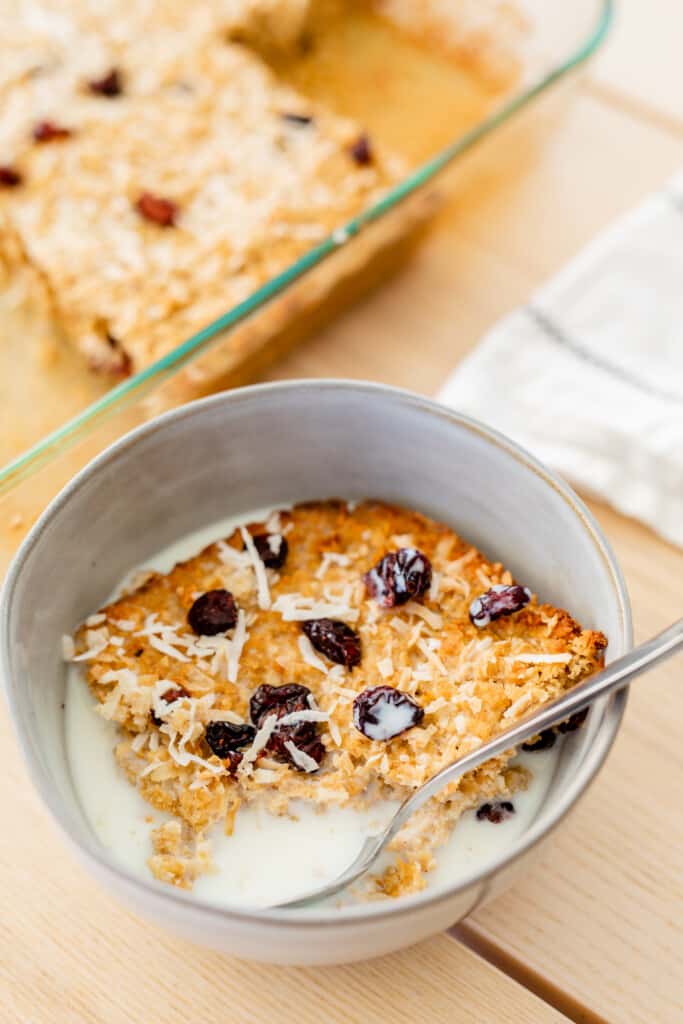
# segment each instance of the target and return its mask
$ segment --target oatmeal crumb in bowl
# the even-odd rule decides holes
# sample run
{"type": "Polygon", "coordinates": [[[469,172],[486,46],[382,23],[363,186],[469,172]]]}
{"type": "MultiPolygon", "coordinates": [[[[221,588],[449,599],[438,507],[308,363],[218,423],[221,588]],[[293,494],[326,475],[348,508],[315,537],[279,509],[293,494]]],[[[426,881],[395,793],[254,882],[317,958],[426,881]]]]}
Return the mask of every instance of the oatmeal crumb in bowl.
{"type": "MultiPolygon", "coordinates": [[[[355,807],[363,811],[404,799],[437,772],[540,703],[551,699],[601,666],[606,639],[599,632],[583,630],[566,612],[538,602],[498,563],[492,563],[450,529],[404,509],[369,500],[351,508],[343,501],[326,501],[274,512],[264,521],[243,525],[165,574],[158,573],[92,615],[64,645],[73,664],[81,663],[102,717],[118,726],[114,756],[120,770],[149,804],[172,817],[150,830],[148,869],[158,880],[191,890],[198,875],[215,872],[209,831],[218,824],[218,837],[231,836],[245,807],[260,808],[273,815],[294,816],[300,801],[324,813],[329,807],[355,807]]],[[[460,815],[469,808],[515,808],[502,798],[527,787],[528,770],[499,757],[441,794],[405,827],[393,844],[400,856],[367,886],[364,897],[397,896],[423,888],[437,852],[460,815]]],[[[225,897],[239,898],[233,875],[223,879],[225,897]]],[[[503,821],[501,810],[484,815],[488,821],[503,821]]],[[[80,732],[70,732],[69,743],[80,746],[80,732]]]]}
{"type": "Polygon", "coordinates": [[[630,643],[628,607],[617,568],[595,524],[569,489],[509,442],[423,398],[376,386],[333,381],[253,387],[188,406],[130,435],[90,465],[49,508],[18,556],[5,588],[3,654],[12,714],[40,792],[93,871],[127,901],[186,935],[244,956],[292,963],[334,962],[383,953],[453,923],[500,887],[585,788],[606,754],[620,719],[623,695],[595,706],[582,728],[574,721],[482,766],[433,800],[405,826],[376,870],[345,897],[303,912],[268,909],[334,874],[401,800],[443,767],[601,666],[604,654],[619,656],[630,643]],[[129,577],[135,566],[152,570],[145,579],[129,577]],[[58,724],[66,684],[66,730],[58,724]],[[59,578],[59,603],[47,595],[59,578]]]}

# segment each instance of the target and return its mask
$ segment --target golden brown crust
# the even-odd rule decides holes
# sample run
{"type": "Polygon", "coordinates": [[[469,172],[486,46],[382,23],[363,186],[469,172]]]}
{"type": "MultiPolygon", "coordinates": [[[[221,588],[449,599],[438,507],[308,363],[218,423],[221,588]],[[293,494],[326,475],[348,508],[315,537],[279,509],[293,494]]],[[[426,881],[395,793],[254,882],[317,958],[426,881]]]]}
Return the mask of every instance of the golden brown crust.
{"type": "MultiPolygon", "coordinates": [[[[88,664],[88,681],[105,715],[123,728],[117,758],[147,801],[176,815],[198,832],[233,813],[238,801],[263,800],[275,813],[285,813],[290,799],[305,799],[320,805],[368,802],[382,795],[403,798],[442,767],[476,747],[537,704],[553,698],[602,665],[606,638],[599,632],[583,630],[567,612],[533,600],[524,608],[479,630],[468,618],[471,600],[494,585],[514,582],[501,563],[493,563],[449,529],[416,513],[377,502],[366,502],[351,511],[344,501],[302,504],[269,523],[269,529],[286,537],[290,554],[281,570],[267,570],[271,608],[260,608],[254,571],[239,530],[163,575],[154,574],[136,590],[113,602],[76,634],[76,650],[96,652],[88,664]],[[226,715],[248,721],[249,696],[262,684],[277,686],[293,682],[306,685],[329,720],[320,727],[327,753],[320,771],[309,775],[261,755],[249,769],[232,777],[204,742],[206,723],[226,715]],[[352,669],[335,666],[321,655],[307,661],[300,622],[283,619],[294,595],[333,605],[362,638],[362,662],[352,669]],[[422,601],[384,611],[367,595],[362,577],[386,552],[416,546],[433,562],[433,587],[422,601]],[[371,741],[353,726],[352,713],[355,694],[378,685],[389,685],[409,694],[426,710],[422,724],[387,742],[371,741]],[[231,674],[225,638],[197,639],[187,623],[187,613],[198,595],[218,587],[230,590],[244,615],[247,639],[231,674]],[[180,686],[189,696],[175,702],[159,727],[150,720],[154,690],[180,686]],[[178,764],[178,747],[199,760],[178,764]]],[[[509,756],[485,764],[441,796],[439,817],[431,806],[396,842],[409,859],[420,856],[429,864],[432,851],[462,810],[525,784],[524,773],[507,767],[509,756]]],[[[252,524],[251,533],[266,531],[266,524],[252,524]]]]}

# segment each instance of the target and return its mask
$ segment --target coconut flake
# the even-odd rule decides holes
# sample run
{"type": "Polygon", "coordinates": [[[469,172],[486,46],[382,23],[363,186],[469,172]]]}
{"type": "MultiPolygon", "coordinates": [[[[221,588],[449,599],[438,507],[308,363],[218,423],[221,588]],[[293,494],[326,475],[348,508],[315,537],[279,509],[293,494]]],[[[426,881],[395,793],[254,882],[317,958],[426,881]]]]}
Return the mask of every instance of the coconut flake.
{"type": "Polygon", "coordinates": [[[85,621],[85,625],[88,627],[95,627],[101,625],[105,622],[107,618],[105,613],[97,613],[89,616],[85,621]]]}
{"type": "Polygon", "coordinates": [[[268,610],[271,606],[271,599],[266,569],[259,555],[250,533],[241,525],[240,530],[246,550],[251,560],[257,586],[258,605],[263,610],[268,610]]]}
{"type": "Polygon", "coordinates": [[[330,716],[328,719],[328,730],[333,741],[336,746],[342,746],[342,738],[340,730],[335,721],[330,716]]]}
{"type": "Polygon", "coordinates": [[[219,540],[216,545],[220,561],[225,565],[230,565],[236,568],[245,569],[251,565],[251,560],[247,552],[240,551],[228,544],[223,540],[219,540]]]}
{"type": "Polygon", "coordinates": [[[244,754],[238,770],[242,774],[249,773],[251,764],[256,760],[259,754],[267,745],[275,729],[277,722],[277,716],[273,714],[266,717],[262,725],[257,732],[251,745],[244,754]]]}
{"type": "Polygon", "coordinates": [[[281,510],[274,510],[268,517],[264,525],[267,533],[272,534],[280,534],[282,530],[281,517],[281,510]]]}
{"type": "Polygon", "coordinates": [[[150,647],[151,646],[160,652],[181,662],[189,662],[188,658],[169,643],[157,636],[151,635],[149,638],[150,647]]]}
{"type": "Polygon", "coordinates": [[[68,662],[74,659],[75,653],[75,645],[72,637],[68,634],[64,634],[61,639],[61,647],[63,660],[68,662]]]}
{"type": "Polygon", "coordinates": [[[314,668],[326,674],[328,670],[327,666],[316,654],[308,636],[301,634],[298,639],[298,644],[300,652],[305,663],[314,668]]]}
{"type": "Polygon", "coordinates": [[[441,582],[443,573],[436,571],[432,571],[432,578],[430,588],[428,594],[429,599],[434,602],[438,599],[440,591],[441,582]]]}
{"type": "Polygon", "coordinates": [[[409,601],[402,608],[409,614],[415,615],[423,619],[428,626],[435,630],[440,630],[443,625],[442,616],[439,614],[414,601],[409,601]]]}
{"type": "Polygon", "coordinates": [[[226,722],[231,724],[240,725],[244,724],[244,718],[232,711],[221,709],[216,709],[208,711],[207,715],[207,722],[226,722]]]}
{"type": "Polygon", "coordinates": [[[506,661],[513,662],[522,662],[530,664],[568,664],[572,659],[572,654],[567,652],[554,654],[544,653],[533,653],[529,652],[511,656],[506,658],[506,661]]]}
{"type": "Polygon", "coordinates": [[[377,668],[383,678],[388,678],[392,676],[394,672],[394,667],[392,659],[390,657],[386,657],[377,662],[377,668]]]}
{"type": "Polygon", "coordinates": [[[135,628],[136,624],[133,620],[119,619],[110,619],[110,624],[116,628],[123,632],[132,632],[135,628]]]}
{"type": "Polygon", "coordinates": [[[249,634],[246,629],[246,618],[243,610],[239,608],[237,621],[229,648],[227,667],[228,682],[236,683],[238,676],[240,659],[249,634]]]}
{"type": "Polygon", "coordinates": [[[290,740],[284,743],[285,748],[289,753],[295,765],[308,773],[316,772],[319,768],[319,765],[317,761],[305,752],[301,750],[290,740]]]}
{"type": "Polygon", "coordinates": [[[422,638],[417,640],[417,645],[419,649],[434,668],[442,675],[446,675],[447,671],[443,663],[429,643],[422,638]]]}
{"type": "Polygon", "coordinates": [[[72,657],[71,662],[81,662],[95,659],[98,655],[102,653],[109,644],[109,639],[95,647],[89,648],[78,655],[72,657]]]}
{"type": "Polygon", "coordinates": [[[353,622],[358,619],[358,610],[350,607],[343,603],[329,603],[306,597],[298,593],[280,595],[273,605],[273,610],[280,613],[284,621],[304,621],[314,618],[327,618],[338,619],[353,622]]]}

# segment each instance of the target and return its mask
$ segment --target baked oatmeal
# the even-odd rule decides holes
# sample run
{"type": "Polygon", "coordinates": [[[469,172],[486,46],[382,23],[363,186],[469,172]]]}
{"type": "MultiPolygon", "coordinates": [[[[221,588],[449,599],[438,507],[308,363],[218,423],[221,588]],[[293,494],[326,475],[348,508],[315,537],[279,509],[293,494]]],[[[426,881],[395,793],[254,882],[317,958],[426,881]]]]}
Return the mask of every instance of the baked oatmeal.
{"type": "MultiPolygon", "coordinates": [[[[240,302],[302,254],[379,197],[404,172],[402,163],[367,141],[360,126],[320,108],[277,81],[265,64],[245,47],[228,43],[211,31],[212,19],[191,19],[193,30],[186,34],[164,20],[163,4],[147,31],[143,14],[110,24],[99,16],[70,26],[64,53],[46,53],[37,67],[5,85],[0,133],[0,162],[9,181],[0,190],[0,212],[22,244],[21,252],[41,275],[65,334],[83,351],[94,368],[127,374],[148,364],[240,302]]],[[[4,262],[18,250],[4,245],[4,262]]]]}
{"type": "MultiPolygon", "coordinates": [[[[154,831],[149,867],[157,879],[186,888],[211,867],[210,831],[220,823],[228,836],[242,807],[258,805],[275,815],[288,815],[298,800],[322,810],[336,805],[366,809],[385,799],[403,799],[443,767],[472,750],[536,706],[555,697],[601,666],[607,641],[601,633],[582,629],[567,612],[539,602],[529,590],[448,528],[413,512],[373,501],[351,506],[334,501],[300,505],[238,530],[165,574],[153,573],[90,618],[64,645],[66,658],[82,663],[101,715],[119,727],[116,761],[147,802],[173,817],[154,831]]],[[[453,783],[416,814],[393,841],[397,862],[374,881],[376,894],[395,896],[421,888],[439,848],[464,810],[475,807],[491,822],[510,814],[510,794],[527,784],[526,770],[511,764],[512,750],[453,783]]]]}
{"type": "MultiPolygon", "coordinates": [[[[272,51],[294,54],[305,42],[309,24],[337,0],[206,0],[193,6],[191,18],[179,0],[7,0],[0,47],[0,264],[3,278],[23,275],[34,301],[50,309],[59,333],[82,351],[93,370],[122,376],[147,366],[237,305],[339,227],[378,201],[407,172],[404,161],[367,134],[362,124],[342,117],[285,86],[263,58],[272,51]]],[[[494,17],[473,16],[471,3],[459,2],[448,16],[436,5],[404,5],[378,0],[356,0],[428,44],[447,22],[448,49],[466,63],[502,64],[489,42],[506,23],[499,0],[493,3],[494,17]]],[[[230,360],[207,361],[200,371],[215,380],[230,360]]],[[[349,271],[339,263],[329,271],[325,292],[349,271]]],[[[302,308],[298,296],[283,316],[287,322],[302,308]]],[[[406,214],[399,230],[408,234],[418,218],[406,214]]],[[[377,245],[369,244],[362,262],[370,261],[377,245]]],[[[283,326],[273,314],[270,333],[283,326]]],[[[234,346],[249,347],[240,336],[234,346]]]]}

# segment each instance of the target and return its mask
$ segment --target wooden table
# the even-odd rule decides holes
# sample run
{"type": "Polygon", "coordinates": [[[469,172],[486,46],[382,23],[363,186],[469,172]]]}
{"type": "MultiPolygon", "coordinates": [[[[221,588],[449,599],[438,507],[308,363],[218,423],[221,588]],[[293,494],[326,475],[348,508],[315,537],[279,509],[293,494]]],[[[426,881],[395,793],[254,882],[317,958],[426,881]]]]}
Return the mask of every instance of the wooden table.
{"type": "MultiPolygon", "coordinates": [[[[54,832],[29,787],[2,715],[4,824],[0,832],[0,1022],[178,1023],[190,1020],[226,1024],[388,1022],[536,1022],[565,1021],[666,1024],[682,1020],[681,925],[680,662],[672,662],[633,689],[622,733],[602,774],[532,874],[457,930],[385,959],[357,966],[310,970],[259,967],[233,961],[176,940],[120,909],[83,874],[54,832]]],[[[433,394],[453,366],[497,318],[509,310],[605,225],[683,165],[683,10],[678,0],[623,0],[618,28],[566,114],[540,152],[525,156],[515,171],[490,168],[464,189],[402,274],[274,369],[273,377],[332,375],[373,378],[433,394]]],[[[637,639],[662,627],[683,609],[683,554],[605,507],[593,506],[624,568],[633,601],[637,639]]]]}

